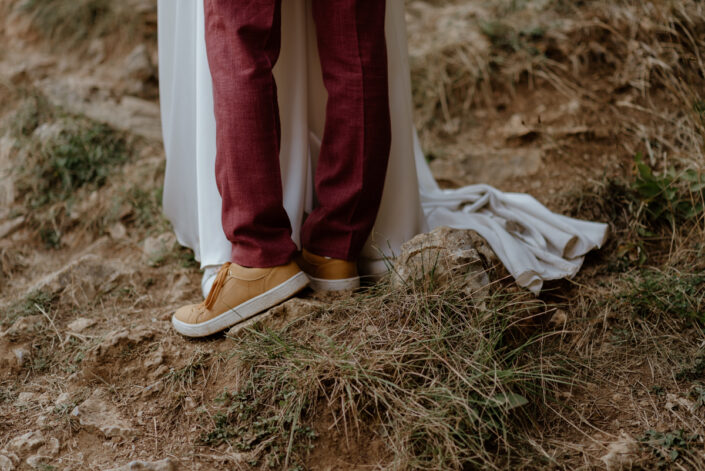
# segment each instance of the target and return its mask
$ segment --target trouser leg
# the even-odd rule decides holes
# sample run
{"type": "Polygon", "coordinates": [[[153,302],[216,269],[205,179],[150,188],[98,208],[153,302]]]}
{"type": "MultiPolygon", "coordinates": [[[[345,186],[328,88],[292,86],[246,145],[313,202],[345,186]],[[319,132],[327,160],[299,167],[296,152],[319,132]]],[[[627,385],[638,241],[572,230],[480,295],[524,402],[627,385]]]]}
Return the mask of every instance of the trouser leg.
{"type": "Polygon", "coordinates": [[[204,0],[206,45],[213,86],[217,149],[216,164],[216,180],[222,199],[222,223],[227,238],[232,244],[232,260],[241,265],[253,267],[270,267],[284,264],[291,260],[296,248],[291,238],[291,225],[283,206],[282,185],[279,161],[280,127],[276,84],[271,71],[278,58],[281,38],[281,0],[204,0]]]}
{"type": "Polygon", "coordinates": [[[325,130],[315,178],[315,186],[319,206],[309,215],[302,230],[303,247],[316,254],[349,260],[356,259],[371,231],[379,208],[385,179],[391,140],[385,29],[385,0],[313,0],[313,11],[324,81],[328,94],[325,130]]]}

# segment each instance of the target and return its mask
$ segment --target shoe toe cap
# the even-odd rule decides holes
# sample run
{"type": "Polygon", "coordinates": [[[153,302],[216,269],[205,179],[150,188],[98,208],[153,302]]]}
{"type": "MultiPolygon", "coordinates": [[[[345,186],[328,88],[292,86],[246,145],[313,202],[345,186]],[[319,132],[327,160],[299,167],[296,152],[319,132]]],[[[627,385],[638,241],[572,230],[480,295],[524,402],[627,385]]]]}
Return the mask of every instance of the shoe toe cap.
{"type": "Polygon", "coordinates": [[[180,308],[174,313],[173,318],[174,319],[187,324],[197,324],[201,322],[204,314],[205,314],[205,310],[201,304],[197,304],[195,305],[191,305],[180,308]]]}

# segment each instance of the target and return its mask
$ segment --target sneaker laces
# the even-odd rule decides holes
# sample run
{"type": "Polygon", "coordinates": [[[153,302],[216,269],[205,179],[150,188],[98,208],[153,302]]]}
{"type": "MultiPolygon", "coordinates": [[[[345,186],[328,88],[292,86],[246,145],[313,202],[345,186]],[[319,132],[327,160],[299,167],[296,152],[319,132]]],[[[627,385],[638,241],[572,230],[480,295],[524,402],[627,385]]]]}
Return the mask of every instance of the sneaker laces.
{"type": "Polygon", "coordinates": [[[205,308],[209,310],[213,307],[224,285],[228,275],[231,263],[228,262],[223,265],[219,271],[214,281],[210,291],[204,303],[205,308]]]}

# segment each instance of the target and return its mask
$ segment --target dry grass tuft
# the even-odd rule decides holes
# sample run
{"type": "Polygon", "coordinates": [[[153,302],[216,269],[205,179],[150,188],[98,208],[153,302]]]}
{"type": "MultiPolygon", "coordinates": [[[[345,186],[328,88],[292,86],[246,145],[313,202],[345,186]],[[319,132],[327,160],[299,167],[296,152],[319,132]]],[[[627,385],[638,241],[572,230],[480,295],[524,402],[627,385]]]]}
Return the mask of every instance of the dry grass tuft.
{"type": "Polygon", "coordinates": [[[348,300],[339,301],[323,311],[280,331],[257,330],[236,341],[233,351],[245,370],[244,387],[220,397],[222,409],[204,442],[215,444],[224,441],[239,449],[252,452],[260,464],[304,463],[314,434],[312,425],[323,420],[349,443],[370,435],[386,441],[390,458],[386,465],[396,469],[459,469],[468,466],[494,468],[515,459],[524,444],[517,431],[528,410],[537,411],[552,389],[565,379],[551,363],[528,361],[542,335],[524,337],[519,326],[536,308],[515,296],[497,294],[485,301],[486,308],[476,308],[476,301],[452,285],[426,291],[420,285],[404,291],[383,283],[348,300]]]}

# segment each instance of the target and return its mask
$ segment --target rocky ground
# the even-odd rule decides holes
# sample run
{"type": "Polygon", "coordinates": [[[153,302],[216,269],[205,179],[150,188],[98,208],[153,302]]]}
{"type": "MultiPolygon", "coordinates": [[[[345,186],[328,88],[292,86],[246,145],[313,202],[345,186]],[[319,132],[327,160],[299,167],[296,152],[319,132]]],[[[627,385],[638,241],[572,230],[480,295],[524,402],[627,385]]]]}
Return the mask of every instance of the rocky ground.
{"type": "Polygon", "coordinates": [[[705,469],[705,333],[705,257],[702,177],[705,128],[705,10],[701,2],[560,2],[416,0],[406,3],[417,126],[436,178],[447,187],[484,181],[507,191],[528,191],[557,212],[611,223],[612,236],[607,248],[590,256],[576,280],[551,283],[538,299],[515,288],[477,235],[443,230],[412,241],[396,267],[412,281],[385,280],[348,298],[331,299],[308,293],[271,311],[263,319],[214,338],[187,341],[170,330],[169,318],[176,306],[200,300],[200,271],[190,252],[179,247],[160,211],[164,165],[159,116],[155,1],[0,1],[0,455],[0,469],[490,469],[705,469]],[[427,262],[414,254],[440,261],[432,276],[418,268],[427,262]]]}

